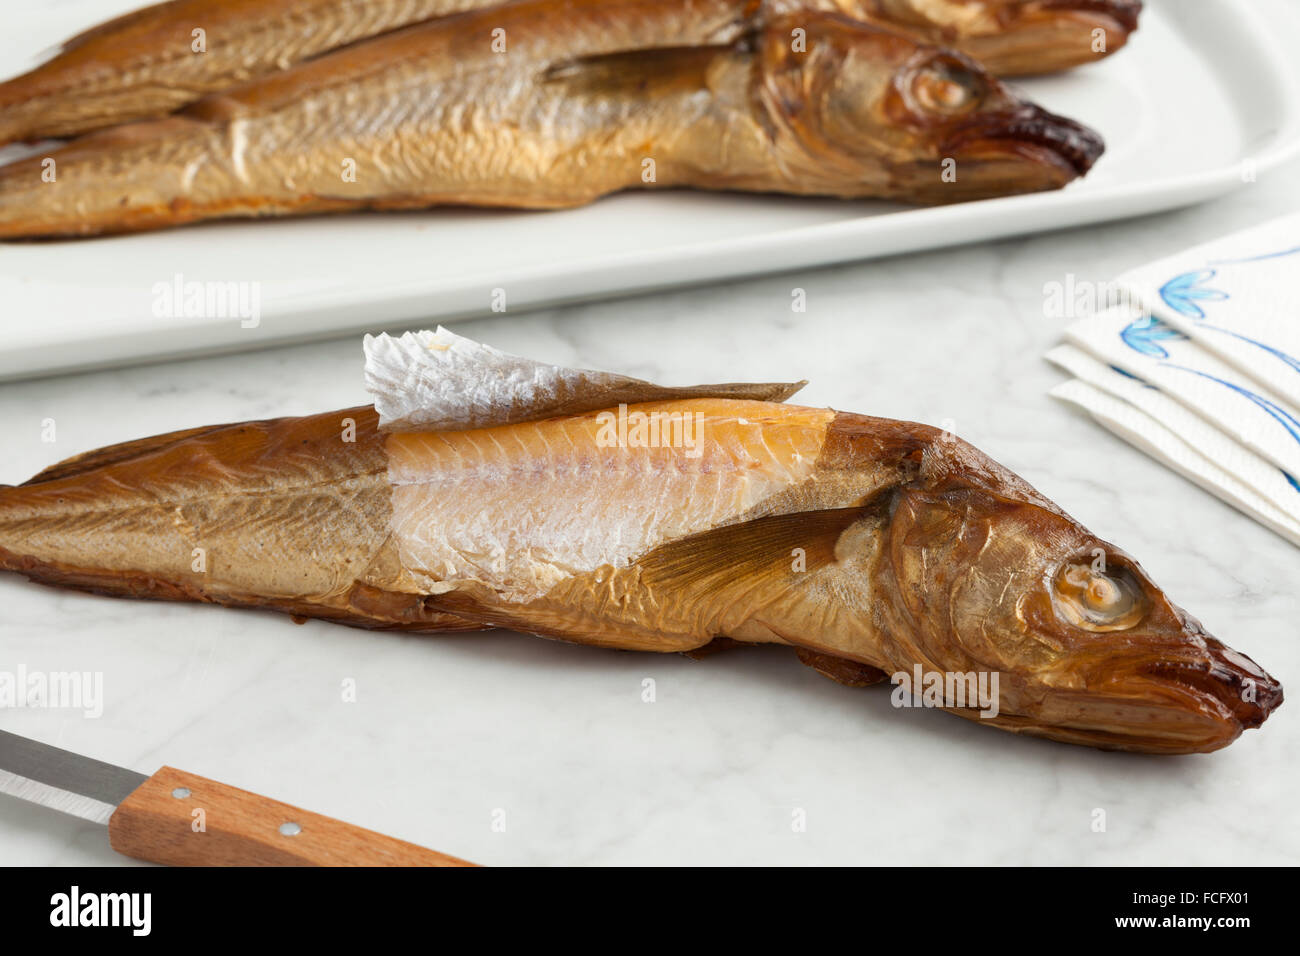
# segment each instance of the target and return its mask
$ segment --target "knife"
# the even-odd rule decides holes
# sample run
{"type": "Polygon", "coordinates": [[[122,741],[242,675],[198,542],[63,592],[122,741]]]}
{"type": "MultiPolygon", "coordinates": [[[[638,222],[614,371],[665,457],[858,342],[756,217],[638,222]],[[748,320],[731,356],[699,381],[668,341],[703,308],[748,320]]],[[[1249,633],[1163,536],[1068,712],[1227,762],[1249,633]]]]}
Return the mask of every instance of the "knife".
{"type": "Polygon", "coordinates": [[[0,730],[0,792],[108,826],[110,846],[119,853],[142,860],[174,866],[471,866],[475,864],[166,766],[149,776],[0,730]]]}

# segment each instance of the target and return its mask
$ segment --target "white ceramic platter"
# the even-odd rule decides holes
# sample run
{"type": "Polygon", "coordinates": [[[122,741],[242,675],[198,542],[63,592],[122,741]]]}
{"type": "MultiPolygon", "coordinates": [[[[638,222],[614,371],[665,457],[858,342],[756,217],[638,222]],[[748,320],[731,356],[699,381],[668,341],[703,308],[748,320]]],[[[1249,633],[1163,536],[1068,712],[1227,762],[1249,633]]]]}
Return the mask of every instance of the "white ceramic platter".
{"type": "MultiPolygon", "coordinates": [[[[891,204],[680,192],[616,196],[581,210],[547,213],[449,210],[207,225],[160,233],[75,242],[0,245],[0,379],[385,328],[419,325],[490,311],[495,290],[503,290],[508,310],[900,253],[1145,214],[1221,196],[1300,152],[1300,65],[1284,51],[1300,38],[1300,18],[1285,0],[1149,0],[1141,28],[1126,49],[1103,62],[1059,76],[1033,79],[1021,85],[1043,106],[1091,125],[1105,136],[1109,150],[1087,178],[1060,192],[923,210],[891,204]],[[157,287],[181,275],[185,281],[256,283],[262,319],[255,329],[230,318],[160,318],[153,315],[157,287]]],[[[137,0],[54,0],[5,12],[7,30],[0,36],[0,75],[18,73],[36,63],[36,54],[89,25],[138,5],[137,0]]]]}

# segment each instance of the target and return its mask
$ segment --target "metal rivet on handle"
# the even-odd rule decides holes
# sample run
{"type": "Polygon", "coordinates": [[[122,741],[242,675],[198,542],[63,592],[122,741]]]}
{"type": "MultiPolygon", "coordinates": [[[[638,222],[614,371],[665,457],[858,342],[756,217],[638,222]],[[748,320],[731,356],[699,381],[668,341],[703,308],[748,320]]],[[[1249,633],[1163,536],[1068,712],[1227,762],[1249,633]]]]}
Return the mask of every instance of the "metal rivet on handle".
{"type": "Polygon", "coordinates": [[[177,787],[172,792],[172,797],[179,799],[185,799],[191,796],[191,792],[188,788],[182,787],[177,787]]]}
{"type": "Polygon", "coordinates": [[[294,822],[285,822],[279,826],[279,834],[286,836],[295,836],[301,832],[301,826],[294,822]]]}

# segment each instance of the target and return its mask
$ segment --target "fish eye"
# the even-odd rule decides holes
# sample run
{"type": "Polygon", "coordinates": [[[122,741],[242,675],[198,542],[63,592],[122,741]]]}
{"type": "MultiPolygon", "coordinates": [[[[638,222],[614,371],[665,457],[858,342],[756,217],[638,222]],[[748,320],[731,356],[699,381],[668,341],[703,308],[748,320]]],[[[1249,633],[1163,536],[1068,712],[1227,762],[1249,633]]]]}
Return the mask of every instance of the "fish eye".
{"type": "Polygon", "coordinates": [[[1149,609],[1149,602],[1136,575],[1126,567],[1116,566],[1101,570],[1088,563],[1067,563],[1056,575],[1052,589],[1053,604],[1058,616],[1069,623],[1088,631],[1107,632],[1130,629],[1140,623],[1149,609]]]}
{"type": "Polygon", "coordinates": [[[986,85],[983,77],[955,58],[945,56],[931,60],[917,71],[911,82],[913,99],[927,111],[946,114],[956,114],[966,112],[978,105],[985,95],[986,85]]]}

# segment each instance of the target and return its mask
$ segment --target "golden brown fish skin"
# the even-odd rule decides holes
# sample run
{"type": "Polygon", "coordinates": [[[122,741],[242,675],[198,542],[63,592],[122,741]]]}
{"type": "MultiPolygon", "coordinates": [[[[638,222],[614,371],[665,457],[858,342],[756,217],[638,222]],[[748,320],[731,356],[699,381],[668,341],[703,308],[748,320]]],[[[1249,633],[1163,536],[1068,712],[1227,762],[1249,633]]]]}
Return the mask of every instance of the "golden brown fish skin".
{"type": "MultiPolygon", "coordinates": [[[[1017,732],[1110,749],[1160,753],[1206,752],[1226,746],[1245,729],[1257,727],[1282,700],[1282,687],[1254,663],[1206,634],[1198,622],[1171,602],[1131,556],[1088,531],[1020,479],[967,444],[922,425],[907,429],[917,447],[899,446],[904,456],[917,464],[916,476],[891,492],[888,521],[880,524],[869,559],[874,602],[871,625],[883,636],[886,656],[865,661],[893,674],[921,662],[923,669],[945,672],[995,671],[1001,674],[1001,714],[988,722],[968,707],[961,715],[1017,732]],[[1078,621],[1080,602],[1097,598],[1119,598],[1114,606],[1103,600],[1085,610],[1094,615],[1085,625],[1078,621]]],[[[876,420],[843,415],[833,428],[843,433],[844,460],[876,452],[881,430],[896,431],[876,420]]]]}
{"type": "Polygon", "coordinates": [[[552,593],[526,605],[502,605],[481,589],[463,588],[430,598],[429,605],[462,618],[573,640],[575,623],[584,643],[643,650],[688,651],[705,647],[718,635],[750,642],[790,644],[820,656],[810,666],[854,686],[869,682],[859,674],[834,674],[824,659],[851,661],[873,673],[991,674],[999,674],[999,715],[986,719],[972,706],[944,709],[999,729],[1110,750],[1173,754],[1216,751],[1260,724],[1284,699],[1281,685],[1248,658],[1224,646],[1163,594],[1131,556],[1087,531],[1024,481],[967,444],[928,426],[840,413],[829,429],[815,478],[746,524],[667,544],[621,569],[606,568],[565,582],[552,593]],[[1068,615],[1073,592],[1062,584],[1063,569],[1078,567],[1093,589],[1130,589],[1139,614],[1104,631],[1081,626],[1068,615]],[[760,554],[749,553],[759,525],[791,518],[787,532],[765,536],[760,554]],[[791,568],[792,547],[805,553],[806,572],[791,568]]]}
{"type": "Polygon", "coordinates": [[[211,602],[231,606],[266,607],[304,617],[318,617],[364,627],[406,629],[480,628],[423,608],[420,596],[401,592],[405,579],[386,547],[391,510],[385,459],[373,409],[367,406],[319,416],[194,429],[111,447],[55,465],[18,488],[0,487],[0,566],[48,584],[116,596],[211,602]]]}
{"type": "MultiPolygon", "coordinates": [[[[197,429],[101,450],[56,466],[17,488],[0,488],[0,566],[45,583],[117,594],[261,607],[362,626],[437,631],[502,625],[578,643],[639,650],[692,652],[720,638],[795,646],[809,666],[856,687],[901,672],[998,673],[1000,714],[988,721],[971,707],[948,706],[960,716],[1013,732],[1106,749],[1169,754],[1213,751],[1260,724],[1283,700],[1282,686],[1250,660],[1216,641],[1160,591],[1130,556],[1091,534],[1026,483],[964,442],[928,426],[842,413],[821,426],[813,475],[727,524],[656,546],[626,565],[577,574],[536,598],[514,602],[471,580],[438,594],[425,593],[402,565],[388,532],[392,514],[385,439],[370,408],[353,408],[318,416],[197,429]],[[194,570],[195,548],[204,549],[206,568],[194,570]]],[[[808,409],[789,408],[789,414],[812,423],[808,409]]]]}
{"type": "Polygon", "coordinates": [[[830,0],[850,16],[886,25],[928,43],[952,47],[980,61],[987,70],[1001,76],[1050,73],[1094,62],[1121,50],[1137,27],[1142,7],[1140,0],[830,0]]]}
{"type": "Polygon", "coordinates": [[[183,115],[92,134],[52,153],[58,176],[48,183],[41,156],[0,168],[0,239],[90,235],[174,226],[204,219],[462,204],[542,209],[577,206],[623,189],[687,187],[942,203],[1058,188],[1085,172],[1104,148],[1097,134],[1018,98],[968,59],[830,13],[738,21],[732,0],[569,0],[565,31],[555,30],[551,0],[542,0],[436,20],[349,48],[195,105],[183,115]],[[492,52],[492,30],[506,30],[508,53],[492,52]],[[807,53],[790,48],[795,29],[806,31],[807,53]],[[342,176],[355,163],[354,182],[342,176]]]}
{"type": "Polygon", "coordinates": [[[101,25],[70,40],[56,56],[30,72],[0,84],[0,145],[12,141],[74,136],[131,121],[160,118],[208,94],[283,69],[318,54],[431,17],[491,4],[491,0],[173,0],[151,6],[101,25]],[[195,52],[194,30],[204,30],[205,52],[195,52]]]}

